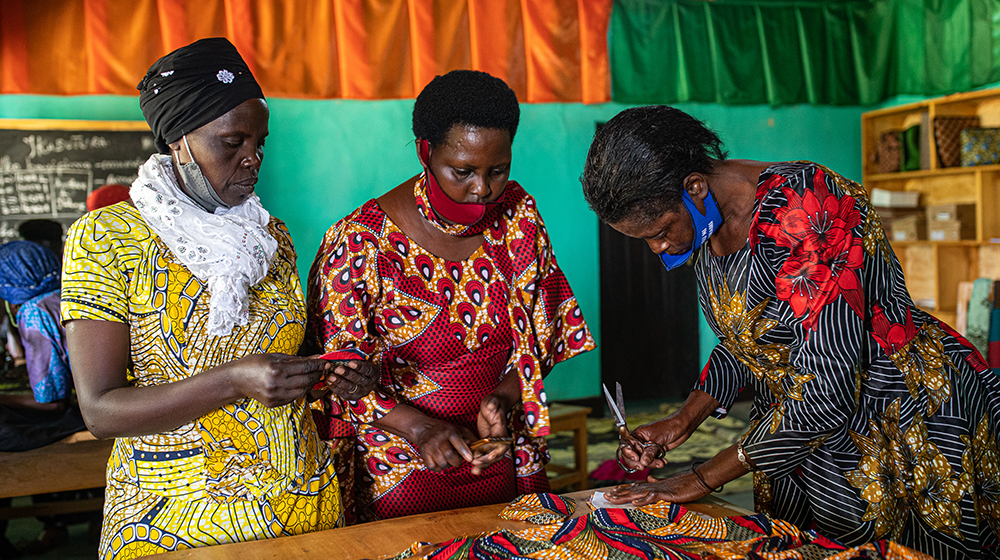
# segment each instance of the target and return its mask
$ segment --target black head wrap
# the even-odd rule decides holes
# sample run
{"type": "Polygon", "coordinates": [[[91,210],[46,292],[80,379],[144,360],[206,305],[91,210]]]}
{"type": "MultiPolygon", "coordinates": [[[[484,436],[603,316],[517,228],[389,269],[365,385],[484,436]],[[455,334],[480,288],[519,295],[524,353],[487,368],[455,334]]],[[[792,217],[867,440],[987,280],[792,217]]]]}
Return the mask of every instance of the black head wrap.
{"type": "Polygon", "coordinates": [[[261,89],[237,50],[226,38],[205,38],[169,53],[155,62],[137,87],[140,92],[139,104],[145,119],[154,133],[158,150],[165,155],[170,153],[168,144],[225,114],[247,100],[264,97],[261,89]]]}

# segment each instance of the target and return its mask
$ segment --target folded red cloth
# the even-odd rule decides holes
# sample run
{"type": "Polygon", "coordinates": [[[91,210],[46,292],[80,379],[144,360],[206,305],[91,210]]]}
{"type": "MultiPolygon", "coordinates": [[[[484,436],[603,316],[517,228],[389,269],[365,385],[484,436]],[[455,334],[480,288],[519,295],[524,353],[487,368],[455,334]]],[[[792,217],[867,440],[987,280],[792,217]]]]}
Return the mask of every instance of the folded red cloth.
{"type": "Polygon", "coordinates": [[[320,356],[321,359],[338,361],[345,360],[365,360],[369,357],[365,353],[357,349],[351,348],[346,348],[329,352],[320,356]]]}
{"type": "Polygon", "coordinates": [[[620,467],[615,459],[609,459],[602,463],[589,475],[591,479],[597,480],[608,481],[633,480],[638,481],[646,481],[650,472],[649,468],[642,469],[633,473],[629,473],[620,467]]]}
{"type": "MultiPolygon", "coordinates": [[[[365,360],[369,357],[365,353],[357,349],[351,348],[346,348],[329,352],[319,357],[322,359],[336,361],[365,360]]],[[[313,389],[323,389],[326,385],[325,379],[314,385],[313,389]]]]}

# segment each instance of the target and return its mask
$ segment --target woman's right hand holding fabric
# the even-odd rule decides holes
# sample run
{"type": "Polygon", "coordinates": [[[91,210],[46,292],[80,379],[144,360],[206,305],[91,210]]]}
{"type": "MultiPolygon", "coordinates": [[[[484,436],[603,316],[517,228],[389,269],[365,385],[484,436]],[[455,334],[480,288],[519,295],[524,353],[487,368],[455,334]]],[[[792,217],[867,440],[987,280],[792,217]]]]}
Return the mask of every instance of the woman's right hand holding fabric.
{"type": "Polygon", "coordinates": [[[348,401],[356,401],[366,396],[378,385],[380,374],[379,366],[372,362],[358,359],[340,363],[332,362],[332,366],[325,378],[327,387],[337,396],[348,401]]]}
{"type": "Polygon", "coordinates": [[[275,353],[250,355],[223,365],[227,381],[240,396],[252,398],[269,407],[281,406],[302,397],[311,388],[328,374],[332,364],[326,360],[275,353]]]}

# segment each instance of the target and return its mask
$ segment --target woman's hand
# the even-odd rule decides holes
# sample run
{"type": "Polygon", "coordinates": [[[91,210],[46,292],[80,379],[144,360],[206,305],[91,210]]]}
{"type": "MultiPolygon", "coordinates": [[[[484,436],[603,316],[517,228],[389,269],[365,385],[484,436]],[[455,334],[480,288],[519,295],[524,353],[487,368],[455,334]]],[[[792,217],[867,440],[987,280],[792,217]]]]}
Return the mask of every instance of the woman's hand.
{"type": "Polygon", "coordinates": [[[666,479],[646,478],[648,482],[618,486],[607,494],[608,501],[617,504],[630,503],[634,505],[645,505],[664,500],[680,503],[696,500],[712,492],[714,488],[719,487],[746,474],[748,470],[737,457],[737,444],[733,444],[703,464],[699,464],[690,471],[683,472],[666,479]]]}
{"type": "Polygon", "coordinates": [[[326,377],[326,385],[336,396],[349,401],[356,401],[366,396],[378,385],[380,374],[378,365],[368,361],[360,360],[352,360],[345,363],[335,363],[326,377]]]}
{"type": "MultiPolygon", "coordinates": [[[[479,413],[477,419],[477,430],[480,438],[501,437],[508,437],[507,420],[509,413],[515,404],[520,401],[520,384],[514,369],[510,370],[504,377],[493,392],[485,396],[481,400],[479,413]]],[[[488,445],[480,450],[475,450],[471,471],[472,475],[479,475],[483,470],[501,459],[512,446],[504,445],[488,445]]]]}
{"type": "Polygon", "coordinates": [[[654,458],[658,451],[656,446],[643,446],[640,442],[650,442],[658,444],[666,451],[672,450],[685,442],[698,427],[718,405],[718,401],[703,391],[695,390],[688,397],[680,409],[665,418],[639,427],[631,432],[632,439],[623,441],[621,456],[622,463],[628,467],[638,470],[645,468],[662,468],[667,461],[654,458]]]}
{"type": "Polygon", "coordinates": [[[468,446],[468,442],[475,439],[473,434],[467,429],[439,420],[425,416],[423,421],[413,427],[414,437],[408,439],[416,446],[421,457],[428,469],[434,472],[439,472],[450,467],[460,466],[465,461],[472,462],[474,458],[473,453],[468,446]]]}
{"type": "Polygon", "coordinates": [[[228,383],[242,396],[252,398],[269,407],[283,406],[300,398],[330,371],[332,364],[326,360],[275,353],[251,355],[225,364],[216,369],[223,369],[228,383]]]}
{"type": "MultiPolygon", "coordinates": [[[[493,393],[483,397],[477,419],[477,428],[480,438],[503,437],[508,436],[507,423],[507,417],[512,405],[504,396],[493,393]]],[[[478,475],[485,469],[502,458],[511,446],[507,445],[491,445],[485,445],[482,449],[473,450],[473,456],[471,474],[478,475]]]]}
{"type": "Polygon", "coordinates": [[[665,479],[658,479],[649,475],[646,483],[636,483],[617,486],[605,495],[608,501],[615,504],[631,504],[637,506],[641,506],[663,501],[682,503],[693,501],[710,493],[692,471],[686,471],[665,479]]]}
{"type": "Polygon", "coordinates": [[[89,429],[97,438],[139,436],[170,431],[201,416],[246,397],[253,398],[268,406],[278,406],[299,399],[329,371],[331,365],[324,360],[279,354],[252,355],[226,363],[177,381],[148,386],[134,386],[127,376],[130,352],[129,326],[124,323],[96,320],[76,319],[66,323],[67,345],[72,361],[72,373],[81,411],[89,429]]]}

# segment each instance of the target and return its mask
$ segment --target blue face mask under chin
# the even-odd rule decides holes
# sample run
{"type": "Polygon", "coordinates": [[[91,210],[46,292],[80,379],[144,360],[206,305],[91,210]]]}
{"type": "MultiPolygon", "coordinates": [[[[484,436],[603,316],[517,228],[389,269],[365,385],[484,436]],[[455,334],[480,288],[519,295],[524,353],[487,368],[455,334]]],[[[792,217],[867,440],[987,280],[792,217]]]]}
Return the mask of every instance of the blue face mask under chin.
{"type": "Polygon", "coordinates": [[[667,270],[672,270],[682,265],[688,261],[695,250],[711,237],[721,224],[722,220],[721,216],[710,190],[706,195],[704,202],[706,211],[704,215],[698,210],[686,190],[682,190],[682,199],[692,219],[695,237],[692,246],[687,252],[676,255],[672,255],[665,252],[658,254],[667,270]]]}

